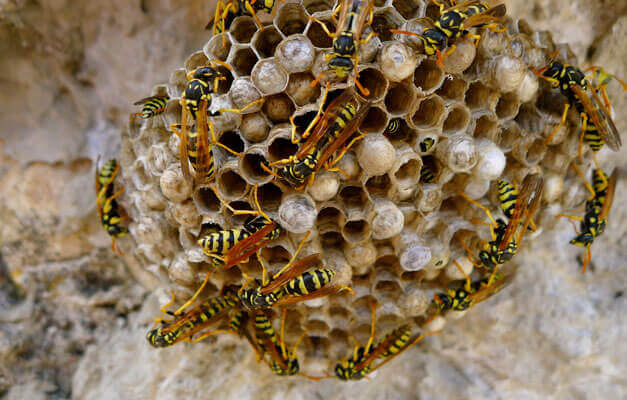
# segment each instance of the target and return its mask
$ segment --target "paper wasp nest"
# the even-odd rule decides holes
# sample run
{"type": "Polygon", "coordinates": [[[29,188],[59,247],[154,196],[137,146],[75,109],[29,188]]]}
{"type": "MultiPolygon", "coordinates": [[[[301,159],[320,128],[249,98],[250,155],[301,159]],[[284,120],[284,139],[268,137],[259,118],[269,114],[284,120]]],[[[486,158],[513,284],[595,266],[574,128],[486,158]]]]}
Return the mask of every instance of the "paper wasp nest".
{"type": "MultiPolygon", "coordinates": [[[[223,286],[244,283],[239,269],[259,278],[261,270],[255,260],[227,271],[212,269],[196,242],[199,237],[214,230],[241,227],[244,217],[233,217],[208,187],[194,187],[182,177],[178,156],[178,138],[167,130],[170,123],[179,123],[181,111],[179,100],[186,83],[186,73],[214,58],[230,64],[233,73],[219,67],[227,77],[212,100],[211,109],[242,107],[263,96],[265,102],[241,115],[229,113],[212,118],[219,141],[244,155],[241,159],[214,147],[216,163],[215,185],[221,196],[237,209],[254,209],[248,198],[253,185],[258,185],[262,208],[288,231],[260,253],[275,272],[288,261],[305,232],[312,231],[302,255],[321,252],[326,265],[337,270],[336,283],[350,285],[357,295],[342,294],[294,306],[289,318],[287,340],[291,344],[305,327],[309,338],[302,347],[309,361],[330,365],[350,351],[348,328],[363,342],[368,332],[370,298],[377,301],[377,335],[406,321],[424,323],[433,290],[462,277],[451,261],[456,258],[469,274],[473,269],[459,243],[461,238],[476,250],[477,238],[488,239],[486,227],[469,222],[470,218],[485,219],[485,215],[452,192],[457,188],[497,210],[496,179],[503,178],[520,183],[527,174],[540,173],[547,183],[543,202],[535,223],[542,229],[550,229],[560,208],[584,201],[586,195],[561,197],[568,164],[577,155],[577,135],[563,127],[549,147],[544,140],[559,121],[562,99],[546,85],[541,85],[530,68],[541,68],[555,49],[549,34],[532,32],[523,21],[509,21],[506,34],[484,33],[477,49],[468,39],[457,39],[457,50],[445,60],[445,70],[423,52],[421,41],[414,37],[390,34],[389,29],[413,30],[425,23],[423,17],[437,18],[439,10],[425,0],[377,0],[371,29],[379,34],[360,49],[360,82],[370,90],[370,97],[357,96],[371,107],[359,130],[368,134],[338,164],[350,177],[334,172],[321,172],[308,190],[299,193],[266,173],[259,164],[286,158],[298,149],[290,140],[289,116],[294,116],[300,126],[306,126],[316,111],[323,91],[320,86],[311,89],[310,83],[324,68],[324,54],[331,48],[331,39],[307,17],[313,15],[331,25],[331,1],[311,1],[280,3],[276,15],[263,31],[256,31],[252,17],[239,17],[232,23],[223,48],[221,36],[212,37],[201,50],[191,55],[180,69],[173,72],[168,84],[155,88],[155,93],[166,91],[171,97],[165,114],[140,124],[139,118],[124,134],[121,161],[126,189],[125,203],[133,219],[129,229],[136,243],[135,252],[148,270],[162,278],[163,285],[172,289],[180,301],[193,294],[209,270],[212,276],[202,298],[216,295],[223,286]],[[421,182],[421,168],[428,168],[435,175],[435,183],[421,182]],[[391,120],[398,120],[400,130],[392,135],[384,131],[391,120]]],[[[350,82],[331,84],[331,91],[352,86],[350,82]]]]}

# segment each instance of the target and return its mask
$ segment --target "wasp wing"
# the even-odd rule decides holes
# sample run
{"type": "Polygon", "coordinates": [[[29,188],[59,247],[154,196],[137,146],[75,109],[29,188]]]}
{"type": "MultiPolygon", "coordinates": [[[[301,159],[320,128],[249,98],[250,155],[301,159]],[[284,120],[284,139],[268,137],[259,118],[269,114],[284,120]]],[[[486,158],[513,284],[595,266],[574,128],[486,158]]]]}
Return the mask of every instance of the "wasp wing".
{"type": "Polygon", "coordinates": [[[614,170],[608,181],[608,185],[606,190],[605,199],[602,206],[601,212],[599,217],[601,220],[605,220],[609,214],[614,198],[615,189],[617,181],[617,170],[614,170]]]}
{"type": "Polygon", "coordinates": [[[207,100],[202,100],[197,115],[197,120],[196,127],[197,131],[196,146],[196,169],[195,173],[196,179],[199,183],[207,183],[207,180],[212,176],[213,172],[212,149],[209,143],[207,112],[208,103],[207,100]]]}
{"type": "Polygon", "coordinates": [[[595,91],[591,90],[592,97],[588,96],[588,92],[583,87],[571,83],[570,88],[575,94],[581,103],[590,120],[596,128],[601,138],[612,150],[617,151],[621,148],[622,142],[619,133],[610,116],[610,112],[607,111],[595,91]]]}
{"type": "Polygon", "coordinates": [[[273,292],[289,282],[291,280],[303,274],[306,270],[323,265],[318,254],[312,254],[295,262],[292,266],[279,275],[273,276],[271,281],[261,291],[262,294],[267,294],[273,292]]]}
{"type": "Polygon", "coordinates": [[[519,192],[515,207],[504,234],[498,247],[499,250],[504,250],[509,244],[511,240],[517,232],[520,232],[517,239],[519,247],[523,236],[533,217],[533,215],[539,206],[543,189],[543,179],[538,175],[528,175],[524,180],[521,188],[519,192]],[[525,217],[524,223],[520,223],[523,217],[525,217]]]}
{"type": "Polygon", "coordinates": [[[511,283],[515,274],[516,269],[515,269],[503,274],[501,277],[490,284],[487,284],[481,288],[477,290],[468,296],[468,298],[473,306],[478,303],[487,300],[507,286],[511,283]]]}
{"type": "Polygon", "coordinates": [[[469,29],[473,27],[479,27],[483,25],[496,22],[499,23],[503,23],[504,21],[503,17],[505,16],[506,12],[506,7],[503,3],[479,13],[474,14],[467,18],[461,23],[460,28],[461,31],[469,29]]]}
{"type": "Polygon", "coordinates": [[[328,296],[337,293],[347,288],[343,286],[333,285],[331,286],[325,286],[306,295],[302,296],[288,296],[281,299],[274,304],[274,306],[284,306],[313,299],[328,296]]]}
{"type": "Polygon", "coordinates": [[[263,238],[274,230],[277,224],[273,221],[248,237],[234,245],[225,255],[225,268],[230,268],[251,255],[257,250],[269,242],[269,240],[264,240],[263,238]]]}

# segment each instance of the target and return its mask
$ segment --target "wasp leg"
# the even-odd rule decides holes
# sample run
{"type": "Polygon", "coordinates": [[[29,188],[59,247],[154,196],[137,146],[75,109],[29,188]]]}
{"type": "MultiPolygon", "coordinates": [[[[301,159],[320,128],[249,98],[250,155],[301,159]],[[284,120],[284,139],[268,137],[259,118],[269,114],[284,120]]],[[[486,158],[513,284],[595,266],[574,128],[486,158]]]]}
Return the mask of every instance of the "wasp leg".
{"type": "Polygon", "coordinates": [[[479,263],[475,262],[472,258],[472,253],[470,249],[463,240],[460,239],[460,243],[462,247],[466,251],[467,255],[467,259],[476,267],[480,267],[483,266],[479,263]]]}
{"type": "Polygon", "coordinates": [[[310,16],[309,19],[314,22],[318,23],[326,34],[331,38],[335,38],[335,34],[330,32],[327,27],[326,24],[318,19],[312,16],[310,16]]]}
{"type": "Polygon", "coordinates": [[[580,116],[581,116],[582,124],[582,130],[579,138],[578,153],[578,157],[580,158],[582,157],[583,149],[583,142],[588,122],[588,117],[586,113],[581,113],[580,116]]]}
{"type": "MultiPolygon", "coordinates": [[[[323,109],[329,90],[329,84],[327,84],[321,101],[316,116],[310,123],[305,131],[301,136],[302,140],[308,137],[315,126],[323,115],[323,109]]],[[[293,120],[290,116],[290,120],[292,123],[292,143],[297,143],[293,141],[296,127],[293,123],[293,120]]]]}
{"type": "Polygon", "coordinates": [[[586,249],[586,257],[584,260],[581,272],[581,274],[585,274],[585,272],[587,268],[587,266],[591,259],[591,251],[590,246],[587,246],[586,249]]]}
{"type": "Polygon", "coordinates": [[[465,279],[465,290],[468,292],[470,292],[471,288],[471,282],[470,278],[466,272],[463,269],[459,263],[455,260],[453,260],[454,263],[459,271],[461,272],[465,279]]]}
{"type": "Polygon", "coordinates": [[[547,145],[550,145],[552,139],[557,132],[560,128],[562,126],[565,124],[568,111],[570,107],[570,103],[566,103],[564,109],[561,119],[560,123],[556,126],[547,139],[546,142],[547,145]]]}
{"type": "Polygon", "coordinates": [[[203,340],[211,336],[221,333],[236,334],[236,333],[229,330],[225,330],[221,329],[222,330],[216,330],[203,333],[202,335],[196,338],[189,338],[188,341],[190,343],[195,343],[203,340]]]}
{"type": "Polygon", "coordinates": [[[212,121],[209,121],[209,127],[211,135],[212,144],[222,148],[228,152],[238,157],[238,158],[242,158],[243,154],[239,153],[232,149],[222,143],[218,142],[216,138],[214,129],[212,121]]]}
{"type": "Polygon", "coordinates": [[[596,195],[596,193],[592,187],[586,179],[584,175],[577,165],[573,162],[572,164],[571,162],[571,166],[582,180],[584,182],[585,186],[590,193],[591,195],[587,198],[588,201],[593,199],[596,195]]]}
{"type": "Polygon", "coordinates": [[[368,341],[364,352],[365,354],[369,353],[370,350],[374,340],[375,335],[376,311],[376,305],[373,299],[369,303],[371,311],[371,323],[369,340],[368,341]]]}
{"type": "Polygon", "coordinates": [[[255,22],[257,26],[259,31],[263,31],[264,27],[256,14],[255,10],[252,7],[250,2],[246,0],[245,4],[245,8],[251,15],[255,22]]]}
{"type": "Polygon", "coordinates": [[[340,161],[340,160],[346,153],[350,148],[352,146],[359,140],[360,140],[366,136],[365,134],[361,133],[360,134],[360,135],[354,138],[348,145],[343,148],[337,157],[330,162],[327,166],[328,167],[332,167],[340,161]]]}
{"type": "Polygon", "coordinates": [[[175,315],[179,315],[180,314],[188,307],[193,303],[202,291],[208,282],[210,275],[211,274],[207,273],[205,278],[201,285],[194,295],[184,304],[177,310],[175,311],[175,315]]]}
{"type": "Polygon", "coordinates": [[[355,61],[353,67],[355,78],[354,77],[355,84],[358,88],[361,93],[366,97],[370,95],[370,91],[362,85],[359,81],[359,74],[357,70],[357,68],[359,61],[359,56],[358,53],[355,57],[355,61]]]}

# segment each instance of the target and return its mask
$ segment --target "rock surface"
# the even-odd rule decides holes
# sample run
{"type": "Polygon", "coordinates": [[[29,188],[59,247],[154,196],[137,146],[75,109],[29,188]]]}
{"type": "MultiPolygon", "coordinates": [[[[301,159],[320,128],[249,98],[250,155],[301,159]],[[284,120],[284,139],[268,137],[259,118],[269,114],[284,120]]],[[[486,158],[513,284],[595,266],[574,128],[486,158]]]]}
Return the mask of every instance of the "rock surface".
{"type": "MultiPolygon", "coordinates": [[[[92,159],[97,153],[116,154],[120,130],[131,104],[158,82],[167,80],[169,72],[206,41],[208,34],[202,29],[211,11],[207,1],[119,1],[101,2],[46,0],[42,1],[14,0],[0,3],[0,104],[0,155],[0,360],[0,399],[171,399],[178,398],[333,399],[356,398],[379,399],[622,399],[627,397],[626,297],[627,275],[627,211],[621,207],[627,197],[624,178],[619,180],[615,203],[606,232],[593,246],[593,266],[584,277],[577,272],[580,249],[567,244],[573,233],[571,225],[561,220],[559,230],[543,237],[516,260],[520,270],[514,283],[502,294],[478,306],[457,322],[449,324],[444,334],[431,338],[392,362],[367,381],[344,384],[333,380],[317,383],[298,378],[278,378],[256,363],[248,345],[225,335],[202,343],[155,351],[143,338],[167,293],[146,294],[156,280],[139,268],[131,254],[119,258],[109,250],[109,238],[100,228],[95,214],[92,159]]],[[[515,1],[506,2],[511,15],[525,16],[534,29],[550,29],[557,42],[568,42],[585,65],[602,65],[620,77],[627,78],[627,51],[623,42],[627,34],[626,4],[595,1],[515,1]]],[[[610,86],[619,131],[627,130],[627,98],[616,84],[610,86]]],[[[627,148],[616,154],[604,149],[600,157],[605,167],[617,166],[625,177],[627,148]]],[[[315,365],[306,365],[307,373],[320,374],[315,365]]]]}

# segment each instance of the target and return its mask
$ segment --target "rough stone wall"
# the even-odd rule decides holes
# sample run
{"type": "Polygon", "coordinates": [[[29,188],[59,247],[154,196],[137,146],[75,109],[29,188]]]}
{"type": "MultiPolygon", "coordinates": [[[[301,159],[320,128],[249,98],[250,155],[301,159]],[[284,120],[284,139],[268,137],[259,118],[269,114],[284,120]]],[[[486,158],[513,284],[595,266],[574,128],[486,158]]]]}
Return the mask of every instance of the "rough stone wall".
{"type": "MultiPolygon", "coordinates": [[[[607,398],[626,398],[624,372],[627,368],[625,340],[626,216],[621,204],[627,195],[622,178],[618,183],[617,196],[606,234],[593,245],[594,268],[582,277],[578,272],[576,257],[582,253],[567,243],[573,234],[571,224],[560,222],[561,229],[533,245],[526,254],[516,258],[520,270],[514,284],[501,295],[477,307],[459,322],[448,325],[446,332],[396,359],[369,381],[347,384],[331,381],[316,385],[299,378],[277,378],[264,366],[257,366],[250,348],[230,337],[219,337],[217,344],[202,343],[157,351],[149,347],[143,336],[164,297],[145,295],[155,281],[140,270],[130,255],[120,258],[110,253],[108,236],[101,231],[95,214],[91,157],[98,153],[113,154],[131,102],[142,96],[207,39],[202,29],[210,12],[206,1],[173,2],[163,1],[126,2],[10,1],[0,4],[0,96],[3,106],[0,112],[0,233],[0,360],[0,395],[10,399],[67,398],[85,399],[258,398],[452,398],[607,398]]],[[[551,29],[557,42],[569,42],[581,63],[600,64],[621,77],[627,77],[623,39],[627,36],[627,17],[620,3],[577,1],[534,2],[506,1],[510,14],[526,17],[535,29],[551,29]]],[[[614,84],[610,89],[619,130],[627,129],[627,120],[619,111],[627,108],[627,98],[614,84]]],[[[619,166],[624,177],[626,149],[618,153],[603,150],[604,166],[619,166]]]]}

